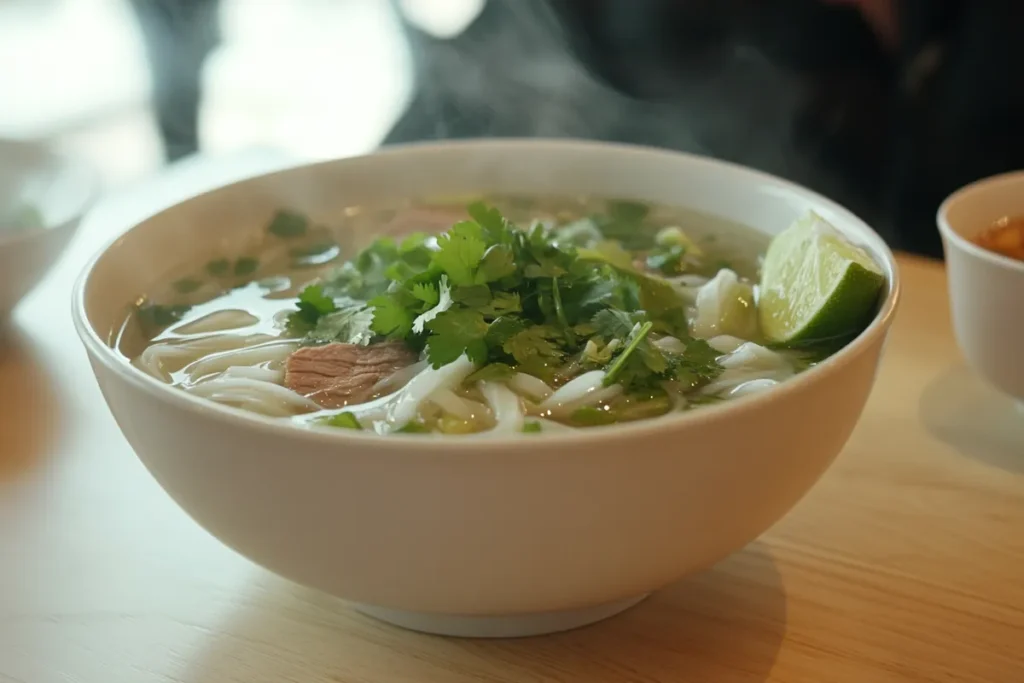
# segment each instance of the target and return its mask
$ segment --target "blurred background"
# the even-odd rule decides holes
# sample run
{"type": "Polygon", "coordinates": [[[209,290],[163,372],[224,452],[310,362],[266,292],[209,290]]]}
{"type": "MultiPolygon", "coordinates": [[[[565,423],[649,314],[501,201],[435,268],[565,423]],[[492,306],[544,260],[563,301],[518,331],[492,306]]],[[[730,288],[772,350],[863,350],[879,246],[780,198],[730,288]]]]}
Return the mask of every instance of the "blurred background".
{"type": "Polygon", "coordinates": [[[92,160],[112,190],[159,173],[165,165],[199,154],[214,157],[253,147],[270,148],[301,158],[325,158],[363,153],[383,144],[428,139],[486,136],[567,136],[640,143],[703,153],[761,168],[810,186],[845,204],[875,225],[894,247],[934,256],[941,254],[932,216],[944,194],[976,178],[1024,166],[1024,78],[1024,52],[1016,46],[1024,26],[1024,3],[1010,0],[0,0],[0,136],[46,139],[92,160]]]}

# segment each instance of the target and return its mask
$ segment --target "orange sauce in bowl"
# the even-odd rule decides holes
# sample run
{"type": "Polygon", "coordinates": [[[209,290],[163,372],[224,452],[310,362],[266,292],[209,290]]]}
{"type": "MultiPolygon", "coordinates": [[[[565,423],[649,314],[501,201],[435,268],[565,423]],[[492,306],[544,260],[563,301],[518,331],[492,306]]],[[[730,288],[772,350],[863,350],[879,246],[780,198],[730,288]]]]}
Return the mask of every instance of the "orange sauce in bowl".
{"type": "Polygon", "coordinates": [[[1024,215],[1020,216],[1006,217],[1000,219],[987,229],[971,240],[981,247],[999,254],[1018,260],[1024,261],[1024,215]]]}

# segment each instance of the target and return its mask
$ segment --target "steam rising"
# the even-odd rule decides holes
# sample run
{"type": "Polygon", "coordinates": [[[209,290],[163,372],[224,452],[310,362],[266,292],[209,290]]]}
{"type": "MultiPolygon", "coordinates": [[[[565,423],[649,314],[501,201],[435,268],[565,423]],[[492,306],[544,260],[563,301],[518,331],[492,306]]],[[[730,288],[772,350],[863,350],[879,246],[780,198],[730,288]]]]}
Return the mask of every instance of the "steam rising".
{"type": "MultiPolygon", "coordinates": [[[[713,44],[693,48],[692,58],[679,60],[678,55],[633,55],[628,89],[644,95],[643,99],[631,97],[615,89],[584,67],[563,22],[547,0],[489,0],[480,15],[462,34],[443,41],[413,30],[410,37],[417,74],[417,95],[387,142],[468,137],[574,137],[631,142],[694,152],[737,161],[810,184],[827,193],[835,184],[814,160],[816,149],[797,151],[792,131],[808,95],[808,85],[799,76],[773,63],[755,38],[744,39],[741,31],[713,44]]],[[[625,50],[650,40],[651,26],[637,26],[621,40],[629,45],[610,45],[625,50]]]]}

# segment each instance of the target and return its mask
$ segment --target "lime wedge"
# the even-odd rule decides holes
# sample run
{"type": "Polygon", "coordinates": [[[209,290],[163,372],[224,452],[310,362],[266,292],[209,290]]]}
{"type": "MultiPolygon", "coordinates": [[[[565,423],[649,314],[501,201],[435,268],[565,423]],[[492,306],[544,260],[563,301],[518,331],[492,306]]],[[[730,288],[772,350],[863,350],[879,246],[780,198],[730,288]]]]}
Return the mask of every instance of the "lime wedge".
{"type": "Polygon", "coordinates": [[[762,332],[769,341],[791,345],[798,345],[837,340],[856,335],[869,323],[873,315],[885,277],[880,268],[864,250],[851,243],[832,226],[815,213],[810,213],[773,238],[763,262],[758,308],[762,332]]]}

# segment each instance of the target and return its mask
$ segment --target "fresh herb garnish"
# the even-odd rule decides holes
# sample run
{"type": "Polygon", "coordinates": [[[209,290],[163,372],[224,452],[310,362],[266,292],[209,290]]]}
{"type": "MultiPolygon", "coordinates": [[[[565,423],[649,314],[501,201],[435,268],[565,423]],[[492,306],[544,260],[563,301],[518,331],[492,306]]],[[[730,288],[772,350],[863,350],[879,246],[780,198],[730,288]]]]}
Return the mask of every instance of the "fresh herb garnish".
{"type": "Polygon", "coordinates": [[[207,263],[206,268],[207,272],[212,276],[217,277],[222,277],[227,275],[231,269],[231,262],[227,259],[216,259],[207,263]]]}
{"type": "Polygon", "coordinates": [[[466,384],[474,384],[480,381],[496,381],[505,380],[511,377],[516,371],[506,363],[492,363],[477,370],[467,377],[466,384]]]}
{"type": "Polygon", "coordinates": [[[243,257],[236,260],[233,269],[234,276],[242,277],[250,275],[256,271],[259,265],[259,261],[255,258],[251,257],[243,257]]]}
{"type": "Polygon", "coordinates": [[[177,292],[183,294],[189,294],[196,291],[202,286],[202,282],[193,278],[183,278],[176,281],[172,284],[172,288],[177,292]]]}
{"type": "Polygon", "coordinates": [[[681,382],[688,383],[693,386],[715,379],[722,372],[723,368],[716,360],[721,354],[712,347],[704,339],[692,339],[686,342],[685,352],[681,355],[672,357],[670,361],[674,378],[681,382]]]}
{"type": "Polygon", "coordinates": [[[665,247],[657,247],[648,254],[646,258],[646,264],[649,269],[654,270],[666,275],[678,275],[684,271],[682,259],[688,249],[682,245],[673,245],[665,247]]]}
{"type": "MultiPolygon", "coordinates": [[[[464,355],[482,368],[471,375],[471,381],[505,378],[516,370],[551,380],[567,366],[606,369],[608,382],[647,389],[684,371],[688,380],[701,381],[713,375],[714,358],[704,359],[699,344],[679,357],[665,355],[652,341],[660,335],[672,334],[689,343],[682,296],[668,281],[635,268],[632,255],[617,242],[602,237],[580,249],[559,237],[559,231],[538,223],[525,230],[511,224],[494,208],[478,202],[468,208],[469,217],[439,236],[413,235],[399,242],[389,238],[378,239],[320,283],[303,291],[288,324],[292,333],[306,335],[308,343],[386,338],[404,342],[415,349],[424,349],[431,365],[438,368],[464,355]]],[[[611,205],[608,214],[618,221],[640,221],[646,218],[645,206],[628,202],[611,205]]],[[[653,243],[655,231],[645,227],[646,240],[653,243]]],[[[593,225],[578,233],[598,231],[593,225]]]]}
{"type": "Polygon", "coordinates": [[[397,433],[419,434],[431,432],[431,429],[421,422],[415,420],[409,422],[404,426],[397,430],[397,433]]]}
{"type": "Polygon", "coordinates": [[[285,210],[281,210],[276,213],[268,227],[268,232],[281,238],[288,239],[302,236],[306,233],[308,225],[308,220],[304,215],[294,212],[285,210]]]}
{"type": "Polygon", "coordinates": [[[323,420],[322,424],[333,427],[358,430],[362,430],[362,426],[354,414],[350,412],[344,411],[323,420]]]}
{"type": "Polygon", "coordinates": [[[287,327],[290,333],[297,335],[303,335],[313,330],[316,326],[321,317],[325,316],[337,310],[334,300],[324,294],[323,288],[317,285],[309,285],[300,293],[297,304],[298,310],[289,315],[287,327]]]}
{"type": "Polygon", "coordinates": [[[143,303],[137,307],[137,316],[144,329],[154,332],[164,329],[181,320],[192,307],[188,305],[165,305],[149,303],[143,303]]]}
{"type": "Polygon", "coordinates": [[[337,308],[335,311],[320,316],[312,329],[307,332],[303,341],[307,345],[315,345],[336,342],[361,345],[367,345],[374,339],[375,335],[371,327],[373,319],[373,311],[364,304],[357,302],[352,302],[337,308]]]}

